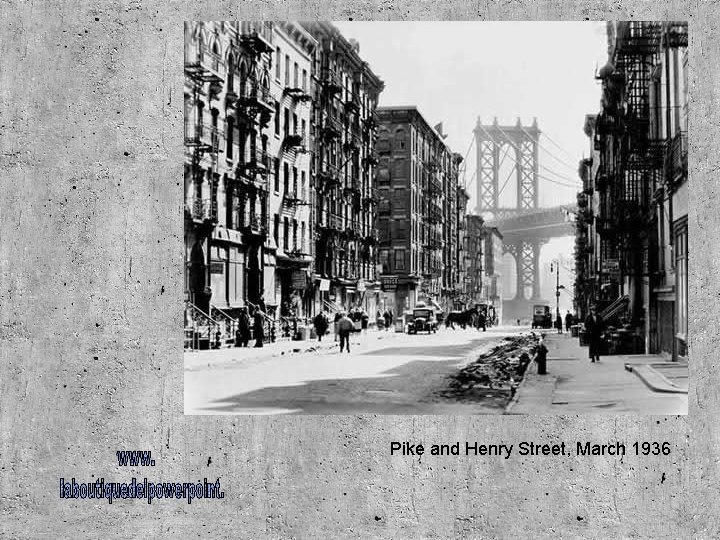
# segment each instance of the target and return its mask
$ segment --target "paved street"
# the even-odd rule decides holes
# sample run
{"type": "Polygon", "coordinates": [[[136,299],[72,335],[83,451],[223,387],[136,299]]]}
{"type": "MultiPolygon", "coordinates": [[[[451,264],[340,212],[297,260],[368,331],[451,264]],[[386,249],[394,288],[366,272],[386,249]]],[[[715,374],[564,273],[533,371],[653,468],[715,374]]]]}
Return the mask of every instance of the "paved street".
{"type": "Polygon", "coordinates": [[[341,353],[330,337],[316,351],[281,354],[284,348],[317,346],[316,342],[274,344],[272,349],[229,349],[185,354],[185,414],[491,414],[502,414],[504,403],[457,403],[433,394],[447,385],[446,377],[506,336],[516,334],[522,329],[504,326],[485,333],[474,330],[451,330],[443,328],[435,335],[410,335],[385,332],[371,332],[364,336],[354,336],[351,354],[341,353]]]}

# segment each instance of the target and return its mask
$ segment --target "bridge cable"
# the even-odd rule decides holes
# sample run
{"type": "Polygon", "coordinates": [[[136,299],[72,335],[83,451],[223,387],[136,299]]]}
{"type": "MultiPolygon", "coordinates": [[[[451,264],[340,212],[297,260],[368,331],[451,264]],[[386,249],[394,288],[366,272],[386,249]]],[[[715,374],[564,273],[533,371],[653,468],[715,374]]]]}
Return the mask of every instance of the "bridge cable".
{"type": "MultiPolygon", "coordinates": [[[[537,174],[538,178],[542,179],[547,181],[561,186],[570,188],[577,189],[583,185],[581,184],[570,184],[564,183],[554,179],[542,175],[538,172],[537,174]]],[[[486,134],[496,145],[498,142],[482,125],[481,127],[486,134]]],[[[517,168],[519,165],[516,159],[511,156],[511,158],[517,168]]],[[[507,143],[517,149],[517,145],[511,141],[507,143]]],[[[497,128],[506,135],[508,135],[501,128],[497,128]]],[[[540,165],[540,167],[546,168],[544,167],[540,165]]],[[[577,182],[580,182],[579,178],[577,182]]]]}
{"type": "MultiPolygon", "coordinates": [[[[561,159],[551,152],[543,145],[538,141],[538,147],[548,155],[554,159],[559,163],[565,166],[569,169],[575,174],[577,173],[577,166],[573,166],[561,159]]],[[[529,136],[533,136],[522,126],[519,128],[529,136]]],[[[540,135],[545,135],[544,132],[540,131],[540,135]]]]}
{"type": "MultiPolygon", "coordinates": [[[[576,180],[567,177],[551,170],[538,162],[538,167],[544,169],[550,173],[555,175],[564,180],[570,182],[575,182],[576,180]]],[[[516,148],[519,152],[520,150],[515,142],[511,141],[508,136],[508,144],[509,144],[516,148]]],[[[504,134],[507,138],[507,133],[503,129],[498,126],[495,126],[504,134]]],[[[570,187],[580,187],[582,184],[578,178],[578,186],[567,186],[570,187]]],[[[541,178],[545,178],[539,174],[537,175],[541,178]]],[[[514,160],[517,166],[518,164],[516,160],[514,160]]],[[[555,183],[559,183],[556,180],[555,183]]]]}
{"type": "Polygon", "coordinates": [[[574,157],[570,155],[568,151],[563,148],[558,144],[544,132],[541,132],[542,135],[546,137],[549,141],[571,159],[574,157]]]}

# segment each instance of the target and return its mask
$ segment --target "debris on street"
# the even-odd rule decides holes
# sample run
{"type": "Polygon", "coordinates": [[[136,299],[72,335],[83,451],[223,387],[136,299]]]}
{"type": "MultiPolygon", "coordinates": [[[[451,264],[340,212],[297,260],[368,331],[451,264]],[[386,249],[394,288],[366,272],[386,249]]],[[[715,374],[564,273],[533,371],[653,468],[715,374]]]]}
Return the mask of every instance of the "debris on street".
{"type": "Polygon", "coordinates": [[[449,388],[441,392],[442,397],[455,399],[476,401],[491,398],[495,399],[500,398],[512,399],[516,390],[524,375],[525,371],[533,358],[541,336],[531,333],[518,336],[505,338],[503,343],[482,354],[479,358],[462,369],[450,378],[449,388]]]}

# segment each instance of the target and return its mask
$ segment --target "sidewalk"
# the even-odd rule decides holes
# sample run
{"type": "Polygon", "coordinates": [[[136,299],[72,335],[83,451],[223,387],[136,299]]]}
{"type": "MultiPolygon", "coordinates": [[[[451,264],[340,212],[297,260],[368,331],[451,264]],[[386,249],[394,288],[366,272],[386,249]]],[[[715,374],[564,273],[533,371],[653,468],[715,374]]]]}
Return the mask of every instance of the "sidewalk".
{"type": "Polygon", "coordinates": [[[546,345],[548,349],[547,375],[537,375],[537,364],[531,363],[519,388],[515,399],[505,412],[509,414],[680,414],[687,414],[688,400],[679,381],[687,380],[687,364],[677,364],[670,368],[664,358],[658,355],[627,355],[603,356],[599,363],[590,363],[587,347],[579,347],[579,340],[566,334],[546,334],[546,345]],[[669,371],[674,374],[672,379],[665,376],[669,371]]]}
{"type": "MultiPolygon", "coordinates": [[[[195,371],[229,366],[237,364],[249,365],[270,358],[302,353],[329,351],[333,349],[339,350],[339,341],[334,341],[334,336],[332,332],[324,336],[321,342],[316,339],[300,341],[294,341],[285,339],[265,344],[260,348],[253,347],[253,341],[249,347],[235,347],[206,350],[184,351],[184,371],[195,371]]],[[[351,334],[351,344],[353,348],[359,347],[364,349],[371,343],[375,344],[405,334],[373,330],[368,330],[367,334],[351,334]]]]}

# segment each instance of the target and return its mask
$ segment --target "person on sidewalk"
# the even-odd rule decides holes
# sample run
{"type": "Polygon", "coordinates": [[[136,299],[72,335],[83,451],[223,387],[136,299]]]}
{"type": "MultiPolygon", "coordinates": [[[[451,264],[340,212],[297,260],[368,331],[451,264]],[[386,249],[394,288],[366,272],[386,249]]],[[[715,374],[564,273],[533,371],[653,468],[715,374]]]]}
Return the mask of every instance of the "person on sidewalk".
{"type": "Polygon", "coordinates": [[[350,342],[349,338],[350,334],[354,329],[354,323],[347,315],[343,313],[337,324],[338,328],[338,332],[340,340],[340,351],[341,353],[346,346],[347,352],[350,353],[350,342]]]}
{"type": "Polygon", "coordinates": [[[327,331],[328,327],[328,321],[324,313],[321,310],[315,317],[313,322],[315,327],[316,333],[318,337],[318,341],[320,342],[327,331]]]}
{"type": "Polygon", "coordinates": [[[334,341],[338,342],[338,323],[340,319],[341,319],[343,315],[342,311],[338,310],[335,314],[334,319],[334,341]]]}
{"type": "Polygon", "coordinates": [[[558,311],[555,323],[555,327],[557,330],[557,334],[562,334],[563,323],[562,318],[559,312],[560,311],[558,311]]]}
{"type": "Polygon", "coordinates": [[[247,307],[242,307],[238,321],[238,337],[236,345],[242,347],[247,347],[249,343],[250,339],[250,319],[248,314],[247,307]]]}
{"type": "Polygon", "coordinates": [[[593,305],[590,309],[590,313],[585,320],[584,324],[589,346],[589,356],[592,362],[600,362],[600,351],[602,344],[602,336],[604,329],[604,320],[597,312],[597,308],[593,305]]]}
{"type": "Polygon", "coordinates": [[[571,328],[574,322],[574,318],[568,309],[565,318],[566,332],[569,333],[571,332],[571,328]]]}
{"type": "Polygon", "coordinates": [[[254,334],[256,341],[254,347],[259,348],[263,347],[264,335],[264,325],[265,313],[258,307],[254,310],[253,319],[253,328],[254,334]]]}

